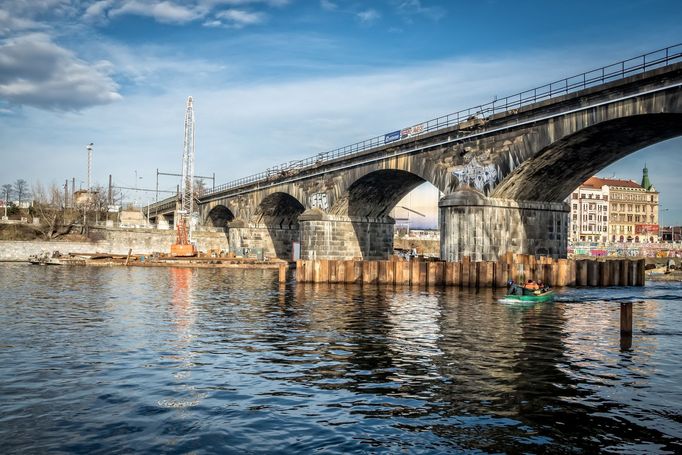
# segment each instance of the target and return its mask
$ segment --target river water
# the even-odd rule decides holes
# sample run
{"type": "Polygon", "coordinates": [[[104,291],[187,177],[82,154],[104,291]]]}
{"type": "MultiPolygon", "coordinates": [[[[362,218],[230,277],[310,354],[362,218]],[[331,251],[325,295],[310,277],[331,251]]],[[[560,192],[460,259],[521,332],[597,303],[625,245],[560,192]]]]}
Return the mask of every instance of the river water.
{"type": "Polygon", "coordinates": [[[554,304],[506,305],[497,301],[503,292],[368,286],[277,284],[276,272],[212,269],[43,267],[0,263],[0,439],[3,453],[444,453],[518,452],[539,453],[681,453],[682,445],[682,284],[653,283],[644,288],[562,291],[554,304]],[[634,334],[630,343],[619,338],[620,301],[634,301],[634,334]]]}

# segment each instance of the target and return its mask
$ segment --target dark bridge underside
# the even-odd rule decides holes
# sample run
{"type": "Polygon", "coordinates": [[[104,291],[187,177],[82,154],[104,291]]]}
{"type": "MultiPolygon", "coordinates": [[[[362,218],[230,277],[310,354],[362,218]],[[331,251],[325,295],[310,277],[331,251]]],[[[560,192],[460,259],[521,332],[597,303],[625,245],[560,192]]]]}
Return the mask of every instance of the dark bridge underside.
{"type": "Polygon", "coordinates": [[[347,195],[337,202],[332,210],[332,214],[360,217],[379,218],[387,216],[399,201],[411,191],[426,180],[410,172],[399,170],[379,170],[366,175],[355,182],[349,187],[347,195]]]}
{"type": "Polygon", "coordinates": [[[270,226],[278,226],[282,228],[290,228],[298,225],[298,216],[306,210],[303,205],[294,197],[286,193],[280,192],[276,192],[264,198],[261,202],[256,213],[257,222],[270,226]]]}
{"type": "Polygon", "coordinates": [[[492,193],[491,197],[528,201],[560,202],[570,195],[582,182],[605,167],[642,148],[677,136],[682,135],[682,114],[647,114],[607,121],[584,129],[577,133],[556,142],[525,161],[501,182],[492,193]]]}
{"type": "Polygon", "coordinates": [[[222,205],[218,205],[209,212],[207,221],[211,226],[216,227],[225,227],[228,222],[233,220],[234,216],[232,212],[226,207],[222,205]]]}

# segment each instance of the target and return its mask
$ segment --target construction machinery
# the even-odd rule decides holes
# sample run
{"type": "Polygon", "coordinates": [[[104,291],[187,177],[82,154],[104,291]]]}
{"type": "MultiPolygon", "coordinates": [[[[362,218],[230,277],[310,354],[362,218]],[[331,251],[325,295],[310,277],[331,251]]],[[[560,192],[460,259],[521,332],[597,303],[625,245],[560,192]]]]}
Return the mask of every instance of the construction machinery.
{"type": "Polygon", "coordinates": [[[171,256],[178,257],[187,257],[196,256],[197,252],[196,246],[192,239],[192,218],[194,211],[194,198],[193,191],[194,169],[195,143],[195,122],[193,108],[193,100],[190,95],[187,100],[184,125],[184,144],[182,166],[181,199],[181,209],[177,211],[176,234],[176,241],[171,247],[171,256]]]}

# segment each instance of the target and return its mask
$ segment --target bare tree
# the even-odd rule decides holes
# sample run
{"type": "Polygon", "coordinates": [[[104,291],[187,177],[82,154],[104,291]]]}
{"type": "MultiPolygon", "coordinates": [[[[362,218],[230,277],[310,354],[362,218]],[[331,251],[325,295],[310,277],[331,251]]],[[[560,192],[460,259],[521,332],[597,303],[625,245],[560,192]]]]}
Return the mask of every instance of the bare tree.
{"type": "Polygon", "coordinates": [[[195,178],[194,183],[194,187],[193,191],[195,197],[199,197],[203,196],[206,191],[206,186],[203,180],[204,179],[195,178]]]}
{"type": "Polygon", "coordinates": [[[64,194],[61,188],[54,183],[48,188],[43,187],[41,183],[39,182],[34,185],[33,192],[35,200],[33,207],[34,214],[38,217],[40,222],[36,227],[47,241],[68,233],[78,218],[78,213],[65,208],[64,194]]]}
{"type": "Polygon", "coordinates": [[[11,196],[13,191],[13,187],[12,184],[6,184],[2,185],[2,191],[4,198],[6,204],[9,204],[11,196]]]}
{"type": "Polygon", "coordinates": [[[26,198],[30,195],[28,183],[23,179],[17,179],[14,184],[14,191],[16,194],[20,206],[25,196],[26,198]]]}

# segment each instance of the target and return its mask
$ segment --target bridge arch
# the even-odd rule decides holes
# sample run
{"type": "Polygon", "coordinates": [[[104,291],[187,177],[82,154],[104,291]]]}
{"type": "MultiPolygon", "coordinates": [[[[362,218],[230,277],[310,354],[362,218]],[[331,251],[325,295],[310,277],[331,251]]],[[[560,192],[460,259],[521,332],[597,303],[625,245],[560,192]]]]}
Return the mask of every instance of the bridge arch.
{"type": "Polygon", "coordinates": [[[305,211],[304,205],[293,196],[284,192],[278,191],[265,196],[259,203],[254,215],[254,221],[259,224],[264,224],[270,226],[278,226],[281,228],[291,228],[297,226],[299,215],[305,211]]]}
{"type": "Polygon", "coordinates": [[[221,228],[225,228],[230,221],[234,220],[235,216],[230,209],[223,205],[215,205],[209,212],[206,218],[206,224],[212,227],[221,228]]]}
{"type": "Polygon", "coordinates": [[[330,210],[330,214],[344,216],[377,219],[387,217],[389,213],[403,197],[423,183],[430,181],[416,173],[399,169],[382,169],[369,172],[354,180],[338,198],[330,210]]]}
{"type": "Polygon", "coordinates": [[[281,259],[290,260],[292,256],[293,243],[299,241],[299,226],[298,217],[304,212],[305,208],[299,200],[286,192],[276,191],[265,196],[260,202],[251,218],[251,222],[255,235],[251,240],[252,245],[263,249],[264,254],[270,257],[274,256],[281,259]]]}
{"type": "Polygon", "coordinates": [[[630,154],[648,146],[682,135],[682,113],[649,113],[618,118],[597,123],[566,135],[540,149],[516,167],[508,166],[507,173],[489,196],[495,198],[529,201],[559,202],[564,200],[585,180],[609,165],[630,154]]]}

